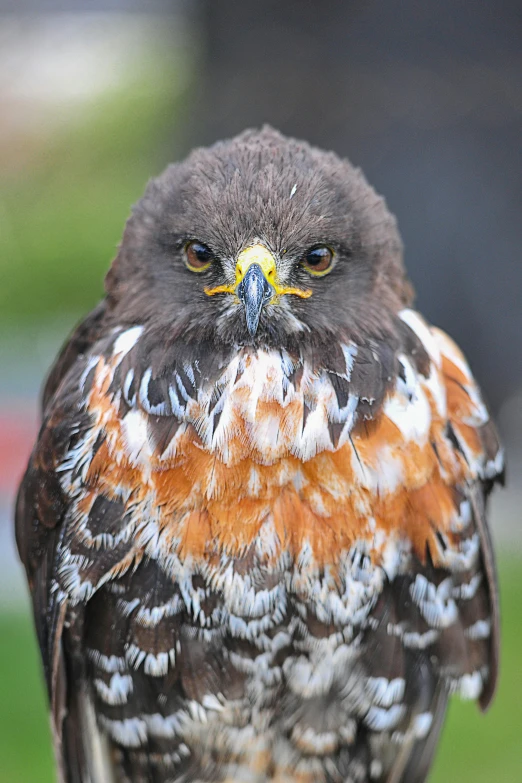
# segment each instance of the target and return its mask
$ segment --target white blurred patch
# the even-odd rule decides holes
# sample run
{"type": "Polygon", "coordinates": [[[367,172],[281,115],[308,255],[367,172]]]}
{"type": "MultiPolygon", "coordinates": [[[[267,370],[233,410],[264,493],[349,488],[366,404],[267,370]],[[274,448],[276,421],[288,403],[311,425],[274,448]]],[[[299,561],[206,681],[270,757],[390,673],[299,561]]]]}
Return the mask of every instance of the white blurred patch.
{"type": "Polygon", "coordinates": [[[121,333],[115,341],[113,349],[113,355],[119,355],[121,360],[135,345],[143,332],[143,326],[136,326],[121,333]]]}
{"type": "Polygon", "coordinates": [[[122,421],[122,432],[125,438],[126,454],[130,462],[135,465],[140,464],[144,467],[149,467],[149,459],[152,452],[148,441],[147,420],[145,416],[138,410],[131,410],[126,415],[122,421]]]}
{"type": "Polygon", "coordinates": [[[439,367],[441,362],[440,350],[437,342],[430,328],[419,313],[410,309],[405,309],[399,312],[399,316],[403,322],[407,324],[420,340],[428,354],[435,364],[439,367]]]}
{"type": "Polygon", "coordinates": [[[402,394],[396,393],[388,398],[384,405],[384,413],[399,429],[406,441],[414,440],[423,445],[429,434],[431,423],[431,410],[424,391],[417,385],[416,396],[409,400],[402,394]]]}

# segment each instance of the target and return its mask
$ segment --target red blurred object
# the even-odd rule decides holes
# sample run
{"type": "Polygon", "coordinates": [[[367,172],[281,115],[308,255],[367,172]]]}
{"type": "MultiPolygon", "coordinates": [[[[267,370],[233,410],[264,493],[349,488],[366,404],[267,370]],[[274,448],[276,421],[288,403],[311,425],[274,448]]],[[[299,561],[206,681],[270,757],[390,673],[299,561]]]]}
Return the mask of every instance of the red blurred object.
{"type": "Polygon", "coordinates": [[[34,442],[37,431],[37,414],[34,406],[21,407],[16,404],[9,404],[9,401],[4,401],[0,410],[0,493],[7,493],[14,491],[23,473],[34,442]]]}

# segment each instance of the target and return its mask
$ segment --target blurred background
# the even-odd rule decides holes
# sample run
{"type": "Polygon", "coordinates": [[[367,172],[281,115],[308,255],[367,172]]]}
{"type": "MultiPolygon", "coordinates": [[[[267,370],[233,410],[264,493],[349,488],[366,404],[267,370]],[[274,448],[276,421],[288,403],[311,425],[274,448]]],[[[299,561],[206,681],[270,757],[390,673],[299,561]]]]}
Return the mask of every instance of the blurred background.
{"type": "Polygon", "coordinates": [[[285,132],[346,155],[363,170],[397,216],[406,248],[406,260],[424,315],[451,333],[464,349],[499,422],[508,455],[508,489],[495,497],[492,512],[493,534],[497,544],[502,591],[503,655],[498,699],[485,718],[470,704],[454,704],[432,778],[433,782],[486,783],[522,781],[522,668],[518,662],[522,641],[522,319],[522,13],[519,0],[467,4],[446,0],[357,1],[353,0],[213,0],[133,2],[129,0],[0,0],[0,783],[51,783],[53,775],[45,702],[25,586],[14,548],[11,517],[14,492],[37,429],[39,386],[56,350],[74,324],[102,295],[103,276],[115,252],[130,205],[140,197],[147,179],[193,147],[268,121],[285,132]]]}

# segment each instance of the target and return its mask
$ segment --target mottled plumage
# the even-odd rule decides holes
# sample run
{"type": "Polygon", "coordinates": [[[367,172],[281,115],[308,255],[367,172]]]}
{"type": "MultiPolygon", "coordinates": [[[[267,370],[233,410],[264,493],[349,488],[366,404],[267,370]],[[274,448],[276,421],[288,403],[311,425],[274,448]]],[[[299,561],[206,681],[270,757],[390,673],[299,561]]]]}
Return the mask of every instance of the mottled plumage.
{"type": "Polygon", "coordinates": [[[429,771],[450,694],[458,693],[487,707],[494,693],[498,662],[498,602],[494,561],[484,507],[493,482],[502,477],[502,456],[495,430],[464,357],[452,341],[413,310],[394,219],[357,170],[335,157],[265,129],[196,152],[152,182],[128,223],[120,250],[107,279],[107,296],[71,337],[54,366],[45,389],[42,427],[19,493],[16,524],[18,547],[27,571],[51,705],[57,761],[63,781],[177,781],[421,783],[429,771]],[[334,261],[323,277],[305,268],[308,249],[326,246],[334,261]],[[185,266],[187,242],[203,243],[213,260],[192,271],[185,266]],[[245,311],[255,303],[257,320],[245,320],[245,311]]]}

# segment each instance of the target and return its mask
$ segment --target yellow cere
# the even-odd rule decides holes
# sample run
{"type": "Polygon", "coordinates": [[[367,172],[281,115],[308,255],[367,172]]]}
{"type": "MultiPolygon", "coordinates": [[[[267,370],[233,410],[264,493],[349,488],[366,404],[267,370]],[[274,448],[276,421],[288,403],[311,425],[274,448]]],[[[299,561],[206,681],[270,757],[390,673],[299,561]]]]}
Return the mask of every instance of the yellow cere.
{"type": "Polygon", "coordinates": [[[234,284],[228,285],[221,285],[211,289],[205,288],[205,293],[210,296],[220,293],[235,293],[238,286],[244,278],[249,267],[255,263],[260,266],[266,279],[275,290],[276,296],[272,298],[271,304],[276,303],[278,297],[287,294],[292,294],[304,298],[309,298],[312,294],[311,289],[302,289],[291,287],[287,287],[279,285],[278,276],[275,259],[271,252],[263,245],[259,243],[242,250],[237,257],[236,268],[236,278],[234,284]]]}

